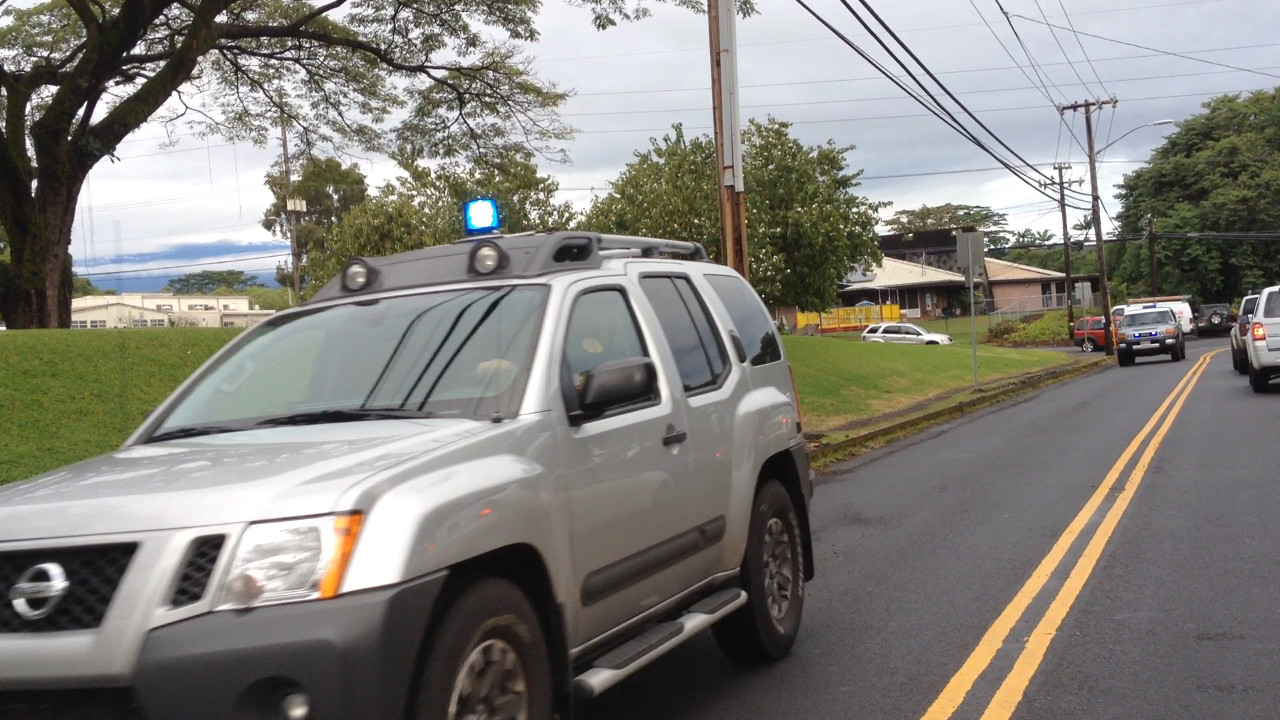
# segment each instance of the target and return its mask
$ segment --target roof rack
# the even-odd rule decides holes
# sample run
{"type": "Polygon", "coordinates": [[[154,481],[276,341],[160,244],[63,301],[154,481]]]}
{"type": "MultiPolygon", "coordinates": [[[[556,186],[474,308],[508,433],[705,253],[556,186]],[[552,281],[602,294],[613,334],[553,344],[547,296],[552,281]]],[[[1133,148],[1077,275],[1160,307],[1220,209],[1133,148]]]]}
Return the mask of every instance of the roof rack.
{"type": "Polygon", "coordinates": [[[664,254],[685,255],[696,261],[709,261],[704,247],[701,244],[694,242],[619,235],[599,234],[601,250],[626,249],[635,249],[640,251],[642,257],[658,257],[664,254]]]}

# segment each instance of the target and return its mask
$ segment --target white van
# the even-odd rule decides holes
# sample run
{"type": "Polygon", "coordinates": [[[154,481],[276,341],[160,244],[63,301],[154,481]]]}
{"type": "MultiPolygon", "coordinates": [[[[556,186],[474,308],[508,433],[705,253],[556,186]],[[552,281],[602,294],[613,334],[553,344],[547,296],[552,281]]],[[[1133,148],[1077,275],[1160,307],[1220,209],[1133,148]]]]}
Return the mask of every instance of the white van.
{"type": "Polygon", "coordinates": [[[1125,314],[1127,308],[1146,306],[1167,307],[1173,311],[1182,329],[1184,334],[1196,334],[1196,328],[1194,314],[1185,296],[1164,296],[1148,298],[1136,298],[1124,305],[1117,305],[1111,309],[1113,320],[1117,320],[1125,314]]]}

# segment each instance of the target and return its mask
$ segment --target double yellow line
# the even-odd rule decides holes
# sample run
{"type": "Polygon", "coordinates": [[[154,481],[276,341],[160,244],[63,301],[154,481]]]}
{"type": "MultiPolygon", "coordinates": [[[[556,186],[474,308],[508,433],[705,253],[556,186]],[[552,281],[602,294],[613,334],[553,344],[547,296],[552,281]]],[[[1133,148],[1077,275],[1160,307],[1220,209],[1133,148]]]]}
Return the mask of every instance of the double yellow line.
{"type": "Polygon", "coordinates": [[[923,716],[921,720],[949,720],[960,706],[979,677],[985,672],[1015,626],[1055,572],[1134,456],[1159,425],[1128,477],[1128,481],[1102,520],[1064,583],[1027,640],[1016,661],[982,714],[982,720],[1006,720],[1012,715],[1047,651],[1051,641],[1096,565],[1115,528],[1137,490],[1155,454],[1191,392],[1217,350],[1206,354],[1196,362],[1129,444],[1096,490],[1011,601],[985,633],[972,653],[923,716]]]}

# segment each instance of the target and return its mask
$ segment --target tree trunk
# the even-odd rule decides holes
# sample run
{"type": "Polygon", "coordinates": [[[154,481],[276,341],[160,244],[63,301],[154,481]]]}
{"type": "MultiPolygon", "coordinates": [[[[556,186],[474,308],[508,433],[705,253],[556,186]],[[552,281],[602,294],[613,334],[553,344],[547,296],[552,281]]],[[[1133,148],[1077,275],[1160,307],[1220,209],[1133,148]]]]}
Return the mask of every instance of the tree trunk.
{"type": "Polygon", "coordinates": [[[11,329],[70,328],[70,307],[73,285],[69,249],[77,199],[84,178],[64,176],[55,178],[41,178],[34,195],[20,200],[33,212],[0,214],[10,239],[11,257],[3,302],[6,324],[11,329]],[[22,222],[21,218],[31,218],[29,223],[22,222]]]}

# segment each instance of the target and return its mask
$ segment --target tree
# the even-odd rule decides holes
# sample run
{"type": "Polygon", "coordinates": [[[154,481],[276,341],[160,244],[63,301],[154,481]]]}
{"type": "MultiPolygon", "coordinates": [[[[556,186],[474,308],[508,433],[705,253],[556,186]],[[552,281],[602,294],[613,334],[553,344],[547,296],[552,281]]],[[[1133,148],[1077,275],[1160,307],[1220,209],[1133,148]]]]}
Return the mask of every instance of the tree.
{"type": "MultiPolygon", "coordinates": [[[[855,194],[859,172],[847,169],[846,155],[854,149],[829,143],[808,147],[790,135],[791,124],[770,118],[766,122],[750,121],[743,134],[751,282],[770,306],[795,306],[807,310],[826,309],[837,302],[838,283],[855,267],[877,263],[881,258],[875,228],[880,205],[855,194]]],[[[687,138],[679,124],[659,141],[654,138],[648,151],[638,153],[613,184],[609,193],[594,202],[581,226],[591,230],[696,241],[702,243],[714,260],[719,258],[721,241],[717,197],[714,144],[709,136],[687,138]]]]}
{"type": "Polygon", "coordinates": [[[422,163],[423,157],[404,152],[395,157],[405,175],[397,183],[385,185],[378,194],[350,210],[333,229],[324,248],[313,252],[309,260],[310,275],[317,281],[310,286],[311,293],[337,274],[350,257],[390,254],[450,242],[465,235],[461,207],[467,200],[486,195],[499,201],[504,231],[513,233],[534,230],[566,229],[574,224],[577,215],[570,203],[556,201],[559,185],[552,177],[539,174],[531,152],[514,149],[502,157],[493,157],[482,163],[446,162],[433,167],[422,163]]]}
{"type": "MultiPolygon", "coordinates": [[[[1236,233],[1275,232],[1280,228],[1280,207],[1274,199],[1280,195],[1280,89],[1214,97],[1202,105],[1205,111],[1179,123],[1177,128],[1152,155],[1148,165],[1126,175],[1117,194],[1123,206],[1117,216],[1120,232],[1139,236],[1146,232],[1148,215],[1157,233],[1228,232],[1236,233]]],[[[1276,241],[1264,238],[1233,240],[1161,237],[1155,242],[1161,294],[1190,294],[1203,301],[1232,302],[1280,276],[1280,253],[1276,241]]],[[[1145,241],[1131,248],[1135,261],[1118,268],[1117,280],[1148,288],[1145,241]]]]}
{"type": "Polygon", "coordinates": [[[73,297],[97,296],[102,295],[116,295],[117,291],[113,289],[105,289],[97,287],[90,278],[77,275],[73,275],[73,297]]]}
{"type": "Polygon", "coordinates": [[[255,277],[240,270],[208,270],[188,274],[171,279],[164,288],[165,292],[194,295],[210,294],[219,289],[241,292],[253,287],[263,287],[262,283],[255,277]]]}
{"type": "MultiPolygon", "coordinates": [[[[312,155],[302,159],[300,171],[291,188],[291,196],[303,199],[306,204],[306,211],[297,215],[295,224],[292,229],[303,260],[300,268],[301,280],[304,287],[309,279],[306,257],[311,252],[323,249],[328,234],[344,215],[367,198],[368,188],[365,176],[356,164],[343,165],[337,158],[312,155]]],[[[285,237],[286,197],[282,158],[278,159],[264,181],[276,200],[264,211],[262,226],[278,237],[285,237]]],[[[283,274],[282,286],[291,286],[292,272],[290,263],[284,263],[277,270],[277,280],[283,274]]]]}
{"type": "MultiPolygon", "coordinates": [[[[535,42],[538,3],[531,0],[336,0],[322,4],[277,0],[71,0],[0,7],[0,105],[5,123],[0,145],[0,222],[11,243],[3,310],[13,328],[68,326],[72,283],[68,248],[78,195],[88,173],[131,133],[148,122],[264,145],[282,121],[290,123],[303,150],[325,145],[386,150],[403,142],[434,158],[485,157],[517,145],[557,157],[556,143],[569,135],[554,113],[567,94],[537,77],[517,44],[535,42]]],[[[645,4],[628,5],[624,0],[573,0],[593,11],[597,28],[644,14],[645,4]]]]}
{"type": "Polygon", "coordinates": [[[1004,248],[1014,239],[1007,230],[1007,216],[988,207],[947,203],[939,206],[922,205],[920,208],[896,211],[885,223],[892,233],[903,234],[930,230],[971,228],[975,231],[986,232],[986,243],[989,248],[1004,248]]]}

